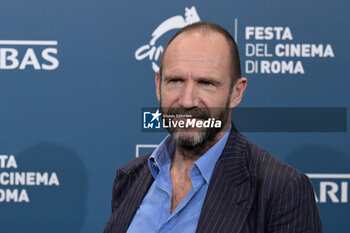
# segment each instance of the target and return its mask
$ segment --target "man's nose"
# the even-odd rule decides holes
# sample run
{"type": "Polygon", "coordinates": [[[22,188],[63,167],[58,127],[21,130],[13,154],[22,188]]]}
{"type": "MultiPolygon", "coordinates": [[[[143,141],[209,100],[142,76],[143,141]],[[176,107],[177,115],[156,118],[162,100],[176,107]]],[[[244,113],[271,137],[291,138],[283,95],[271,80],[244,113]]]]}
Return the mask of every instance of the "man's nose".
{"type": "Polygon", "coordinates": [[[181,107],[188,108],[198,107],[198,100],[196,88],[194,83],[190,82],[188,82],[184,87],[179,100],[179,104],[181,107]]]}

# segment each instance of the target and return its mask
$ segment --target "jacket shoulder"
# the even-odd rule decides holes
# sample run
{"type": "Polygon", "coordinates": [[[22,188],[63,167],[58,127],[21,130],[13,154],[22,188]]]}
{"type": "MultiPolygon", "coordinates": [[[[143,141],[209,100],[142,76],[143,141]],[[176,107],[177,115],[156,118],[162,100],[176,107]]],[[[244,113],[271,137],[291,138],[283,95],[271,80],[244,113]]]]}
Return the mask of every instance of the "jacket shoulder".
{"type": "Polygon", "coordinates": [[[246,152],[247,164],[250,175],[255,176],[259,184],[260,191],[268,196],[268,198],[273,198],[286,190],[288,186],[289,186],[296,182],[306,184],[304,185],[312,187],[311,183],[309,179],[306,175],[272,155],[271,153],[249,141],[247,141],[247,150],[246,152]]]}
{"type": "Polygon", "coordinates": [[[267,221],[264,227],[268,232],[275,232],[278,228],[278,232],[305,232],[322,233],[322,226],[315,199],[314,190],[309,178],[301,172],[280,160],[265,150],[250,142],[248,142],[246,155],[251,176],[256,176],[257,183],[255,208],[261,210],[262,215],[267,221]],[[290,218],[290,216],[304,216],[299,218],[290,218]]]}
{"type": "Polygon", "coordinates": [[[145,154],[140,156],[134,159],[122,167],[117,169],[117,174],[114,180],[112,198],[111,207],[112,205],[112,211],[117,208],[131,188],[133,184],[135,179],[144,177],[144,174],[148,174],[148,166],[147,164],[148,158],[152,152],[145,154]]]}
{"type": "Polygon", "coordinates": [[[247,146],[246,157],[248,162],[248,166],[251,173],[258,175],[260,175],[267,172],[272,175],[276,175],[279,176],[284,174],[292,176],[295,175],[299,175],[303,174],[296,169],[282,161],[273,155],[269,152],[255,144],[247,140],[247,146]]]}
{"type": "Polygon", "coordinates": [[[149,153],[144,154],[134,159],[133,160],[122,167],[118,169],[121,172],[128,174],[136,172],[141,169],[145,166],[147,165],[148,158],[149,158],[152,153],[153,152],[149,152],[149,153]]]}

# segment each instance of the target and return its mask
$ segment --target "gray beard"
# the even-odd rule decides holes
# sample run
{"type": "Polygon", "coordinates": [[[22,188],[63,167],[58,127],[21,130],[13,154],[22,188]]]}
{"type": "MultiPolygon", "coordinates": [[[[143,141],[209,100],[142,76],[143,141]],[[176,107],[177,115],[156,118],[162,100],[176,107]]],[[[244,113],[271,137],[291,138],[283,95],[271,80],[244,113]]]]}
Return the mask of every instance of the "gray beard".
{"type": "MultiPolygon", "coordinates": [[[[222,129],[226,123],[228,119],[229,111],[229,100],[228,98],[225,108],[221,111],[219,113],[218,117],[215,117],[216,120],[220,120],[222,123],[220,128],[211,127],[207,128],[202,128],[201,130],[197,129],[198,133],[192,136],[181,136],[181,133],[175,128],[171,127],[167,129],[174,141],[176,145],[187,151],[202,151],[207,143],[212,141],[215,137],[222,129]]],[[[197,111],[193,109],[188,110],[183,108],[170,108],[167,114],[187,114],[192,115],[203,118],[206,121],[210,116],[209,111],[207,110],[197,111]],[[195,114],[191,113],[195,112],[195,114]]],[[[160,109],[162,113],[164,113],[161,102],[160,100],[160,109]]]]}

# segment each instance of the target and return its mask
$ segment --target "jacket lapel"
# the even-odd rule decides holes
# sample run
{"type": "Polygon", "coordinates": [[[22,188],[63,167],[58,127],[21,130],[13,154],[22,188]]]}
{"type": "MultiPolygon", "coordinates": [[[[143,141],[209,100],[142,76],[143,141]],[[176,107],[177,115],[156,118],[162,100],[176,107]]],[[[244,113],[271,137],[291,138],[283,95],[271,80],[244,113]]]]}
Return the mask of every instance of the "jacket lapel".
{"type": "Polygon", "coordinates": [[[199,233],[203,232],[208,233],[240,232],[245,221],[248,215],[254,199],[254,195],[256,187],[256,181],[255,177],[250,177],[248,171],[246,157],[245,158],[247,140],[233,127],[225,147],[222,154],[217,162],[212,175],[201,213],[196,232],[199,233]]]}
{"type": "Polygon", "coordinates": [[[121,169],[119,174],[120,178],[119,183],[122,184],[122,187],[117,187],[117,195],[116,199],[119,200],[115,207],[118,207],[112,216],[113,220],[110,221],[113,225],[110,232],[117,233],[125,233],[127,230],[135,214],[143,199],[154,180],[152,175],[148,168],[147,159],[150,155],[148,153],[144,162],[135,168],[131,169],[127,169],[125,166],[123,171],[121,169]]]}

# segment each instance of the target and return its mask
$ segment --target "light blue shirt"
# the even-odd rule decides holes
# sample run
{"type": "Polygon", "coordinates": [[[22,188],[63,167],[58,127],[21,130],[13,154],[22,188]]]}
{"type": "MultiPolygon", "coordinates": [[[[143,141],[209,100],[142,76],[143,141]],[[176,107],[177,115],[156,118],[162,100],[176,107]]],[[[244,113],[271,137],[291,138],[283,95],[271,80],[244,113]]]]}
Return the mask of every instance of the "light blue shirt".
{"type": "Polygon", "coordinates": [[[170,176],[171,157],[175,149],[175,145],[170,136],[166,137],[151,155],[148,162],[152,174],[155,179],[137,211],[128,229],[127,233],[194,233],[197,227],[199,217],[208,187],[210,179],[216,163],[222,152],[227,141],[231,128],[231,124],[230,127],[223,137],[211,148],[194,163],[190,170],[191,181],[193,186],[182,201],[171,214],[170,214],[172,191],[172,186],[170,176]]]}

